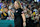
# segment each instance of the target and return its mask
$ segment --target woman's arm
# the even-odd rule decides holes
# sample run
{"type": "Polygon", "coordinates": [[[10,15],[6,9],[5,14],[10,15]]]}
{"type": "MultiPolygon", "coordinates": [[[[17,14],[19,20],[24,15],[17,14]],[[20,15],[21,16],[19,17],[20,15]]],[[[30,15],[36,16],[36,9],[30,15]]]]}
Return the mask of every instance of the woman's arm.
{"type": "Polygon", "coordinates": [[[23,22],[27,21],[26,20],[24,13],[22,14],[23,22]]]}
{"type": "Polygon", "coordinates": [[[26,25],[26,19],[24,13],[22,14],[23,22],[23,26],[25,27],[26,25]]]}

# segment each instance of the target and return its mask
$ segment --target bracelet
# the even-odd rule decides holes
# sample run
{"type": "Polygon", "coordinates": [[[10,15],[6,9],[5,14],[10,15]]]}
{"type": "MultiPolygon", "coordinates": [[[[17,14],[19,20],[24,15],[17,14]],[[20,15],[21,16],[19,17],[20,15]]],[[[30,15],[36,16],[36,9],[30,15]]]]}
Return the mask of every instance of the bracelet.
{"type": "Polygon", "coordinates": [[[27,22],[22,22],[25,23],[27,22]]]}
{"type": "Polygon", "coordinates": [[[25,22],[27,21],[22,21],[25,22]]]}

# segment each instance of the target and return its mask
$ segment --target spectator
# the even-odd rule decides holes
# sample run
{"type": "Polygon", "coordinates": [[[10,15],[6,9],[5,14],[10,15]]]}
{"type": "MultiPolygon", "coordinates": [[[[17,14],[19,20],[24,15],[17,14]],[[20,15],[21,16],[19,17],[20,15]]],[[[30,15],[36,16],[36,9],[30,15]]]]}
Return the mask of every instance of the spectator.
{"type": "Polygon", "coordinates": [[[4,12],[3,10],[2,16],[3,14],[3,18],[0,18],[4,20],[7,19],[8,15],[7,11],[8,13],[8,9],[6,7],[4,12]]]}

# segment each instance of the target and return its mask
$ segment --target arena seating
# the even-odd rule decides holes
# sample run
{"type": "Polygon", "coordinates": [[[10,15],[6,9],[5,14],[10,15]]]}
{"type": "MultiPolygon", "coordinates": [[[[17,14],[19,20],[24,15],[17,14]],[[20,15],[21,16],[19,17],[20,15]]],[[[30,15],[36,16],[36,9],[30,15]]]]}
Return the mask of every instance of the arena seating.
{"type": "Polygon", "coordinates": [[[14,20],[0,20],[0,27],[14,27],[14,20]]]}

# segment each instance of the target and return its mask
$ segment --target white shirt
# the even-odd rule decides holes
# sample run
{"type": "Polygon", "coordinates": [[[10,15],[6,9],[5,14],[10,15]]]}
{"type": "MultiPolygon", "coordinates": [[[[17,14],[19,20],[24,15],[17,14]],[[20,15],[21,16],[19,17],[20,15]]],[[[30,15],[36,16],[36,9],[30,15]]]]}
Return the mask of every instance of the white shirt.
{"type": "Polygon", "coordinates": [[[35,11],[36,14],[38,11],[37,9],[32,10],[35,11]]]}

